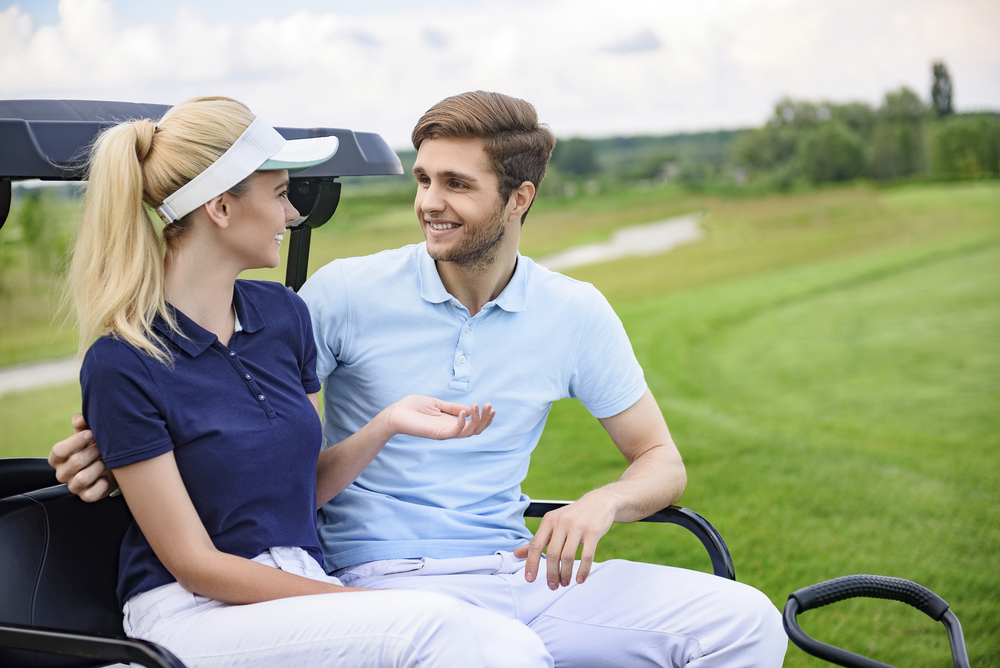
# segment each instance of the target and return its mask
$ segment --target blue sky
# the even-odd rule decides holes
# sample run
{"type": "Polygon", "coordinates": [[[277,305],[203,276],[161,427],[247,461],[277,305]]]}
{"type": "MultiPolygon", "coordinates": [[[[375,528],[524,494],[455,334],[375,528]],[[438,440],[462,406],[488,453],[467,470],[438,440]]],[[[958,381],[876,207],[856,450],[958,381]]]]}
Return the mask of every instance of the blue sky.
{"type": "Polygon", "coordinates": [[[584,0],[409,0],[235,0],[163,2],[140,0],[0,0],[0,98],[116,99],[174,104],[193,95],[222,94],[238,98],[275,125],[332,126],[379,132],[396,148],[405,147],[412,124],[427,107],[445,96],[471,89],[500,90],[532,101],[558,136],[602,136],[743,127],[762,124],[780,97],[878,103],[885,92],[906,85],[928,97],[932,60],[944,59],[952,73],[958,109],[1000,109],[1000,3],[993,0],[584,0]]]}

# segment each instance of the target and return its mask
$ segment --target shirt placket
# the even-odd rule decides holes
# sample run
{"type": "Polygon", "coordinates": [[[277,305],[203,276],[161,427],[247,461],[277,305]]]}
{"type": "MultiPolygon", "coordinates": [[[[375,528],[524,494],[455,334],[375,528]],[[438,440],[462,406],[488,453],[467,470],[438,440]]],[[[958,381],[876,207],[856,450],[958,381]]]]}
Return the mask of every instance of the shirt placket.
{"type": "Polygon", "coordinates": [[[277,417],[275,412],[271,406],[267,396],[257,382],[256,378],[246,369],[235,350],[223,346],[220,342],[216,341],[213,345],[230,363],[236,372],[244,382],[254,399],[263,410],[269,418],[273,419],[277,417]]]}
{"type": "Polygon", "coordinates": [[[466,392],[470,389],[471,376],[473,370],[475,330],[482,323],[482,319],[492,310],[494,303],[488,303],[473,317],[468,317],[468,310],[457,301],[453,301],[452,306],[460,310],[465,317],[462,322],[453,359],[453,377],[449,385],[449,389],[466,392]]]}

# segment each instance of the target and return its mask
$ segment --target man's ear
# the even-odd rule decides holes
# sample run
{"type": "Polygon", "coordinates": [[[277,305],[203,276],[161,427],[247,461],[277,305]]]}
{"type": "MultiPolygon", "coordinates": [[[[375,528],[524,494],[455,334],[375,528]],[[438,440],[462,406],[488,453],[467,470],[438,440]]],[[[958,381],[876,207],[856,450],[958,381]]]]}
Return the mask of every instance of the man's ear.
{"type": "Polygon", "coordinates": [[[508,201],[514,206],[509,213],[514,214],[520,219],[528,209],[533,201],[536,193],[535,186],[529,181],[524,181],[518,188],[511,193],[511,199],[508,201]]]}
{"type": "Polygon", "coordinates": [[[224,229],[228,227],[229,223],[230,208],[227,201],[227,192],[217,196],[202,206],[203,206],[210,220],[219,227],[224,229]]]}

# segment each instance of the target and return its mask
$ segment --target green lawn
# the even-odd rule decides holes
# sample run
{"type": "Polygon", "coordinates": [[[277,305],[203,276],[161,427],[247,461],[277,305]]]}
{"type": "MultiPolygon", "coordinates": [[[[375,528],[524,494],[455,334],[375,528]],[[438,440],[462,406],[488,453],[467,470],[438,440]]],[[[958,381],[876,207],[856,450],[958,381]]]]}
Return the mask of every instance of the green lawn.
{"type": "MultiPolygon", "coordinates": [[[[540,202],[527,221],[521,250],[530,255],[604,238],[617,226],[706,210],[706,239],[667,255],[601,264],[567,272],[602,288],[620,314],[688,467],[689,487],[682,503],[704,514],[722,531],[734,555],[738,578],[763,590],[780,607],[794,589],[849,573],[872,573],[909,578],[934,590],[949,602],[963,623],[973,666],[993,665],[1000,651],[1000,281],[1000,183],[912,186],[884,190],[851,187],[788,195],[726,200],[659,190],[540,202]]],[[[803,628],[822,639],[900,666],[950,666],[944,628],[902,603],[863,600],[838,604],[802,615],[803,628]]],[[[623,462],[598,425],[576,401],[556,404],[524,489],[537,498],[572,498],[619,475],[623,462]]],[[[45,455],[79,405],[79,391],[69,386],[0,397],[0,456],[45,455]]],[[[333,224],[314,233],[313,269],[336,256],[371,251],[420,239],[407,206],[395,205],[360,221],[333,224]]],[[[617,526],[602,543],[598,556],[661,561],[707,571],[710,566],[697,541],[676,526],[617,526]]],[[[786,666],[827,666],[790,646],[786,666]]]]}
{"type": "MultiPolygon", "coordinates": [[[[736,560],[738,578],[765,591],[780,608],[794,589],[844,574],[870,573],[909,578],[930,588],[949,601],[964,625],[973,665],[990,665],[1000,653],[1000,436],[1000,188],[941,188],[892,192],[840,191],[762,202],[737,202],[706,221],[720,232],[703,245],[650,260],[628,260],[569,272],[597,284],[612,296],[688,465],[690,484],[683,503],[708,516],[725,535],[736,560]],[[711,269],[719,255],[733,255],[732,261],[711,269]],[[741,229],[746,241],[731,242],[741,229]]],[[[802,626],[819,638],[900,666],[950,666],[944,628],[899,602],[844,602],[803,616],[802,626]]],[[[617,475],[621,467],[578,403],[557,404],[525,485],[528,495],[572,497],[617,475]]],[[[673,546],[674,531],[644,526],[606,538],[601,557],[624,556],[709,569],[696,541],[673,546]]],[[[828,665],[790,648],[786,666],[828,665]]]]}

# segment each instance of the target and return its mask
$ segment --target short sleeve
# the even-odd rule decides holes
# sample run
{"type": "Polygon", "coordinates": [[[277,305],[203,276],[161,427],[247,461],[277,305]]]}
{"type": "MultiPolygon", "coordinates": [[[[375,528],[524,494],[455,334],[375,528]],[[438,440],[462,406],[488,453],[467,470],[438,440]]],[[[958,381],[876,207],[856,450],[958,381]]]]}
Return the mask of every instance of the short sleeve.
{"type": "Polygon", "coordinates": [[[319,382],[324,382],[338,366],[349,336],[349,302],[344,274],[340,263],[332,262],[322,268],[306,281],[298,293],[307,305],[311,320],[316,347],[316,372],[319,382]]]}
{"type": "Polygon", "coordinates": [[[155,457],[172,450],[173,444],[167,428],[159,392],[146,365],[159,363],[137,351],[126,343],[110,337],[101,337],[87,352],[81,370],[83,413],[89,427],[94,434],[99,450],[107,468],[112,469],[155,457]]]}
{"type": "Polygon", "coordinates": [[[636,358],[626,332],[619,318],[602,294],[591,286],[593,297],[574,360],[574,364],[570,382],[570,395],[579,399],[595,417],[602,419],[616,415],[631,407],[645,394],[646,386],[642,369],[636,358]]]}
{"type": "Polygon", "coordinates": [[[317,355],[316,342],[314,336],[310,313],[306,304],[300,296],[288,289],[289,296],[297,317],[301,333],[301,375],[303,388],[307,394],[312,394],[320,391],[321,385],[316,372],[317,355]]]}

